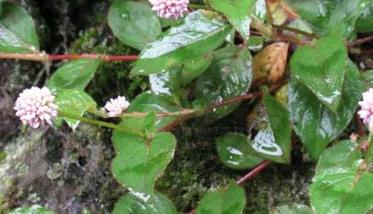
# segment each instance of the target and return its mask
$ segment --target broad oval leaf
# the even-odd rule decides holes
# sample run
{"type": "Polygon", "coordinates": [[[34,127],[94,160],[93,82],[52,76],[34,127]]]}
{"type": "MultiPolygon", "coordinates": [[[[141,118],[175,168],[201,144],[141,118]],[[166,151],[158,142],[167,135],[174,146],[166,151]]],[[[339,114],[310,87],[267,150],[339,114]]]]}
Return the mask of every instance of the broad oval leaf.
{"type": "Polygon", "coordinates": [[[242,134],[236,133],[227,133],[215,139],[217,151],[220,159],[225,165],[231,168],[238,169],[245,169],[253,167],[257,165],[263,161],[263,159],[257,156],[255,152],[251,147],[248,141],[248,137],[242,134]]]}
{"type": "Polygon", "coordinates": [[[2,2],[2,12],[0,18],[0,52],[7,53],[24,53],[37,52],[39,48],[39,43],[38,36],[35,29],[35,25],[31,16],[27,12],[27,11],[17,4],[9,2],[2,2]]]}
{"type": "Polygon", "coordinates": [[[137,75],[141,74],[146,75],[162,72],[174,65],[182,64],[215,49],[221,45],[230,31],[230,27],[222,18],[211,12],[205,11],[197,11],[192,13],[191,13],[185,18],[185,22],[179,26],[173,27],[160,39],[148,45],[140,54],[140,59],[136,62],[135,66],[132,70],[132,74],[137,75]]]}
{"type": "Polygon", "coordinates": [[[313,159],[317,159],[326,146],[333,140],[346,128],[353,116],[362,92],[362,85],[359,80],[357,68],[354,64],[349,63],[343,88],[341,104],[335,113],[333,112],[322,103],[317,98],[310,90],[297,80],[293,79],[290,80],[288,95],[289,109],[293,126],[297,134],[313,159]]]}
{"type": "Polygon", "coordinates": [[[240,187],[231,183],[225,190],[219,190],[212,192],[207,193],[202,199],[197,207],[196,214],[242,214],[246,203],[246,199],[244,190],[240,187]]]}
{"type": "Polygon", "coordinates": [[[81,60],[77,60],[69,62],[60,67],[49,79],[46,84],[48,88],[52,90],[67,89],[75,89],[83,91],[93,77],[96,71],[100,64],[100,60],[83,59],[79,59],[81,60]]]}
{"type": "Polygon", "coordinates": [[[229,21],[236,29],[242,36],[246,41],[249,39],[251,18],[250,16],[253,9],[257,0],[208,0],[209,4],[216,10],[222,13],[227,17],[229,21]]]}
{"type": "Polygon", "coordinates": [[[311,204],[317,213],[344,214],[348,214],[352,213],[357,214],[365,214],[370,212],[373,205],[373,192],[371,191],[373,188],[373,175],[367,166],[368,164],[363,158],[356,143],[349,141],[343,141],[324,151],[320,158],[312,185],[310,187],[310,192],[311,204]]]}
{"type": "Polygon", "coordinates": [[[167,197],[160,193],[155,193],[151,195],[145,200],[134,195],[129,193],[119,199],[116,203],[112,214],[177,214],[177,210],[171,201],[167,197]]]}
{"type": "Polygon", "coordinates": [[[301,204],[291,204],[289,205],[285,205],[279,206],[273,209],[270,213],[271,214],[315,214],[313,210],[309,207],[305,205],[301,204]]]}
{"type": "Polygon", "coordinates": [[[337,111],[342,95],[342,88],[347,66],[347,51],[342,38],[337,36],[328,36],[320,39],[311,46],[305,46],[298,48],[296,52],[292,56],[290,64],[292,73],[295,78],[301,82],[315,94],[319,100],[320,100],[333,111],[337,111]]]}
{"type": "MultiPolygon", "coordinates": [[[[116,156],[112,164],[112,169],[114,176],[121,184],[129,189],[133,194],[146,196],[153,194],[155,181],[163,172],[173,157],[176,144],[176,138],[170,133],[163,132],[155,134],[153,138],[149,141],[137,136],[127,133],[122,132],[115,130],[112,139],[116,152],[116,156]]],[[[139,121],[135,120],[131,123],[135,124],[139,121]]],[[[127,123],[126,125],[131,125],[127,123]]]]}
{"type": "Polygon", "coordinates": [[[121,41],[127,45],[140,50],[144,48],[148,43],[155,41],[161,32],[161,25],[159,19],[151,9],[149,5],[142,2],[116,0],[110,8],[108,18],[108,22],[111,29],[116,37],[121,41]]]}
{"type": "MultiPolygon", "coordinates": [[[[128,112],[153,112],[157,113],[160,112],[165,113],[182,111],[183,109],[181,106],[177,104],[174,97],[169,95],[160,95],[162,94],[157,95],[149,92],[144,92],[136,97],[131,103],[128,109],[128,112]]],[[[155,126],[159,129],[163,127],[166,126],[178,118],[178,116],[165,116],[161,118],[157,119],[155,126]]]]}
{"type": "MultiPolygon", "coordinates": [[[[252,79],[252,75],[251,56],[249,52],[246,48],[232,47],[222,48],[214,54],[214,58],[209,69],[205,72],[197,79],[195,92],[197,100],[203,103],[208,104],[219,102],[225,99],[247,93],[251,85],[252,79]]],[[[238,105],[230,105],[216,109],[212,114],[213,117],[220,118],[225,116],[233,111],[238,105]]]]}
{"type": "Polygon", "coordinates": [[[33,205],[29,207],[19,208],[18,208],[10,212],[9,214],[56,214],[56,213],[43,207],[39,205],[33,205]]]}
{"type": "MultiPolygon", "coordinates": [[[[96,103],[91,97],[91,96],[84,92],[80,90],[74,89],[67,89],[63,90],[63,89],[57,91],[56,100],[56,102],[58,106],[58,110],[61,114],[61,112],[78,116],[83,116],[83,115],[86,111],[90,111],[95,112],[96,110],[96,103]]],[[[75,129],[78,125],[80,121],[68,118],[63,118],[71,128],[75,129]]],[[[58,124],[58,120],[57,118],[57,122],[58,124]]]]}

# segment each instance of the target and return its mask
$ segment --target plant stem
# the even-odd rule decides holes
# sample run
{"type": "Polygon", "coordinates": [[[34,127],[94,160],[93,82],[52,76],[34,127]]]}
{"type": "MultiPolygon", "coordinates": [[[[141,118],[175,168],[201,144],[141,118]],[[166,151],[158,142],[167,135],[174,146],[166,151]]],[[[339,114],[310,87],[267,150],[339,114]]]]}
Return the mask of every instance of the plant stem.
{"type": "Polygon", "coordinates": [[[132,134],[138,136],[142,138],[147,139],[147,136],[143,133],[140,131],[126,127],[119,126],[114,124],[89,118],[87,118],[80,116],[72,114],[65,112],[59,111],[58,114],[59,116],[71,119],[78,120],[85,123],[91,124],[108,128],[114,129],[132,134]]]}
{"type": "MultiPolygon", "coordinates": [[[[197,112],[197,110],[193,109],[183,109],[183,110],[175,112],[160,112],[156,113],[156,116],[160,118],[164,117],[173,116],[181,116],[186,115],[193,114],[197,112]]],[[[144,117],[148,115],[148,113],[144,112],[132,112],[128,113],[124,113],[119,116],[121,117],[144,117]]]]}
{"type": "Polygon", "coordinates": [[[349,43],[348,46],[349,47],[355,46],[361,44],[371,41],[373,41],[373,34],[372,36],[368,36],[363,38],[361,38],[349,43]]]}
{"type": "Polygon", "coordinates": [[[273,24],[272,26],[278,29],[288,31],[293,32],[297,34],[301,34],[314,39],[318,39],[319,37],[316,35],[315,34],[304,31],[294,28],[282,25],[277,25],[273,24]]]}
{"type": "Polygon", "coordinates": [[[103,61],[121,61],[130,62],[135,61],[138,59],[138,55],[115,55],[93,54],[58,54],[58,55],[42,53],[0,53],[0,59],[16,59],[20,60],[39,61],[47,61],[66,60],[87,59],[97,59],[103,61]]]}
{"type": "Polygon", "coordinates": [[[199,9],[203,9],[208,10],[209,8],[205,5],[191,3],[188,5],[189,8],[194,10],[199,9]]]}
{"type": "Polygon", "coordinates": [[[265,161],[264,161],[258,165],[250,171],[244,176],[237,181],[236,184],[238,185],[242,185],[247,181],[253,178],[254,177],[269,166],[271,162],[272,161],[267,160],[265,161]]]}

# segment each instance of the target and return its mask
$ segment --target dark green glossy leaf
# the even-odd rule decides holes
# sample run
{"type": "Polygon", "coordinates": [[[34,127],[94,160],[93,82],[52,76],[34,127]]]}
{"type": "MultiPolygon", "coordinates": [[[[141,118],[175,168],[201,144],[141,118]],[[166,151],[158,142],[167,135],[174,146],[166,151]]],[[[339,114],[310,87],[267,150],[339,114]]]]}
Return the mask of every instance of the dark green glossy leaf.
{"type": "MultiPolygon", "coordinates": [[[[176,138],[170,133],[163,132],[155,134],[151,141],[146,141],[142,138],[126,133],[115,131],[112,139],[116,152],[116,156],[112,164],[112,168],[114,176],[121,184],[129,189],[133,194],[145,197],[148,195],[153,193],[154,185],[156,180],[163,172],[173,157],[176,144],[176,138]]],[[[126,126],[133,128],[137,126],[138,120],[132,120],[131,124],[127,121],[126,126]]]]}
{"type": "Polygon", "coordinates": [[[199,57],[196,58],[184,64],[181,74],[182,85],[185,86],[192,82],[195,79],[205,72],[206,70],[210,65],[212,61],[212,54],[206,54],[206,55],[199,57]]]}
{"type": "Polygon", "coordinates": [[[236,169],[245,169],[250,168],[257,165],[264,160],[258,157],[251,147],[248,141],[248,137],[242,134],[236,133],[227,133],[215,139],[218,154],[221,161],[227,166],[236,169]]]}
{"type": "Polygon", "coordinates": [[[97,69],[100,64],[100,60],[80,59],[82,60],[77,60],[69,62],[65,64],[61,67],[51,76],[47,82],[47,87],[52,90],[67,89],[71,89],[84,90],[85,88],[93,77],[97,69]]]}
{"type": "Polygon", "coordinates": [[[219,190],[212,192],[207,193],[202,199],[199,204],[196,211],[197,214],[242,214],[246,203],[245,193],[243,189],[236,185],[230,184],[226,190],[219,190]]]}
{"type": "Polygon", "coordinates": [[[289,205],[284,205],[276,207],[275,209],[270,212],[270,214],[314,214],[313,210],[307,206],[300,204],[293,204],[289,205]]]}
{"type": "Polygon", "coordinates": [[[37,52],[39,48],[39,42],[34,23],[31,16],[27,12],[27,11],[17,4],[9,2],[2,2],[2,13],[0,17],[0,52],[11,53],[24,53],[37,52]]]}
{"type": "Polygon", "coordinates": [[[341,104],[337,110],[337,112],[333,112],[320,102],[314,94],[298,81],[294,79],[290,81],[288,94],[289,102],[289,108],[294,129],[307,149],[313,159],[317,159],[326,146],[333,140],[346,128],[353,116],[362,92],[362,85],[358,78],[358,72],[356,66],[351,63],[349,63],[343,88],[341,104]]]}
{"type": "Polygon", "coordinates": [[[328,36],[320,39],[311,46],[305,46],[298,48],[296,52],[292,56],[290,64],[293,76],[310,89],[318,98],[320,100],[333,111],[337,111],[342,95],[342,85],[343,85],[346,68],[347,58],[347,51],[342,38],[335,36],[328,36]]]}
{"type": "Polygon", "coordinates": [[[110,8],[108,18],[109,25],[113,32],[116,37],[124,43],[132,47],[140,50],[144,48],[148,43],[155,41],[161,32],[161,27],[159,19],[151,9],[149,5],[142,2],[116,0],[110,8]]]}
{"type": "MultiPolygon", "coordinates": [[[[63,112],[74,115],[81,116],[87,111],[96,111],[96,102],[86,93],[80,90],[74,89],[69,89],[63,90],[63,89],[57,91],[56,102],[57,103],[59,112],[63,112]]],[[[79,122],[79,121],[67,118],[64,118],[64,119],[70,127],[74,129],[78,126],[79,122]]]]}
{"type": "Polygon", "coordinates": [[[197,11],[192,13],[191,13],[185,18],[185,22],[181,25],[171,28],[163,37],[147,46],[141,53],[140,58],[136,63],[134,68],[132,70],[132,74],[138,75],[139,74],[147,75],[153,73],[163,72],[167,69],[175,65],[181,64],[193,59],[196,57],[215,49],[221,45],[230,31],[230,27],[222,18],[211,12],[205,11],[197,11]]]}
{"type": "MultiPolygon", "coordinates": [[[[178,105],[175,101],[175,98],[169,95],[160,95],[162,94],[157,95],[152,93],[146,92],[144,92],[136,97],[132,102],[129,108],[128,107],[128,112],[174,112],[181,111],[182,107],[178,105]]],[[[161,118],[156,121],[156,126],[158,129],[163,127],[169,124],[174,121],[178,117],[176,116],[167,116],[161,118]]]]}
{"type": "Polygon", "coordinates": [[[366,7],[363,12],[359,19],[357,20],[356,27],[358,32],[373,32],[373,4],[371,3],[366,7]]]}
{"type": "Polygon", "coordinates": [[[132,194],[128,193],[117,201],[115,205],[114,210],[111,214],[177,214],[176,209],[170,200],[164,195],[159,193],[155,193],[150,196],[146,200],[139,198],[132,194]]]}
{"type": "Polygon", "coordinates": [[[32,205],[34,206],[22,208],[18,208],[10,212],[9,214],[55,214],[55,212],[49,210],[41,206],[37,205],[32,205]]]}
{"type": "Polygon", "coordinates": [[[260,154],[261,157],[282,163],[290,163],[291,147],[291,124],[290,124],[288,111],[280,103],[270,96],[264,96],[264,105],[266,113],[264,120],[261,124],[263,126],[254,137],[252,144],[253,149],[260,154]]]}
{"type": "Polygon", "coordinates": [[[255,5],[256,1],[257,0],[208,0],[209,4],[216,10],[222,13],[227,17],[230,22],[242,36],[245,40],[249,40],[250,30],[250,26],[251,20],[250,13],[255,5]]]}
{"type": "Polygon", "coordinates": [[[326,150],[321,156],[317,167],[316,174],[310,187],[311,204],[317,213],[360,214],[370,213],[373,202],[373,175],[367,168],[368,163],[363,160],[357,144],[350,141],[342,141],[331,148],[326,150]]]}
{"type": "MultiPolygon", "coordinates": [[[[252,73],[251,56],[249,52],[246,48],[232,47],[222,48],[214,54],[214,58],[209,69],[205,72],[197,79],[195,92],[198,101],[208,104],[220,101],[236,96],[244,94],[248,91],[251,85],[252,77],[252,73]]],[[[229,105],[215,110],[212,115],[217,118],[223,117],[232,112],[238,105],[229,105]]]]}

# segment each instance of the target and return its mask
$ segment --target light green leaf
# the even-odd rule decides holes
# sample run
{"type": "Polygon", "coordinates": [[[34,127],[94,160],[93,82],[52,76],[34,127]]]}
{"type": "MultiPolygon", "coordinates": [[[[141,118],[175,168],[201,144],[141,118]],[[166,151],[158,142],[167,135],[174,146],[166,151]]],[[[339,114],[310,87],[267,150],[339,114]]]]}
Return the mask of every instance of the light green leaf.
{"type": "Polygon", "coordinates": [[[255,152],[251,147],[248,141],[248,137],[242,134],[236,133],[227,133],[222,136],[216,138],[216,146],[219,157],[222,162],[227,166],[231,168],[238,169],[247,169],[255,166],[264,160],[259,158],[255,152]]]}
{"type": "MultiPolygon", "coordinates": [[[[96,102],[86,93],[82,91],[75,89],[68,89],[64,90],[58,90],[57,93],[56,98],[56,102],[58,106],[58,111],[78,116],[83,116],[83,114],[87,111],[96,111],[96,102]]],[[[68,118],[63,118],[71,128],[75,129],[79,124],[79,121],[77,120],[72,119],[68,118]]]]}
{"type": "Polygon", "coordinates": [[[2,2],[2,12],[0,18],[0,52],[7,53],[24,53],[37,52],[39,48],[39,43],[38,36],[35,29],[35,25],[33,21],[31,16],[27,12],[27,11],[17,4],[9,2],[2,2]]]}
{"type": "Polygon", "coordinates": [[[75,89],[83,91],[93,77],[97,69],[100,64],[100,60],[83,59],[72,61],[65,64],[56,71],[49,79],[46,84],[50,90],[69,89],[75,89]]]}
{"type": "Polygon", "coordinates": [[[212,192],[207,193],[202,199],[197,207],[196,214],[242,214],[246,203],[245,193],[243,189],[235,184],[230,184],[227,189],[223,190],[219,190],[212,192]]]}
{"type": "MultiPolygon", "coordinates": [[[[196,87],[195,91],[197,100],[205,104],[209,104],[247,93],[251,85],[252,77],[252,73],[251,56],[247,48],[242,48],[233,46],[221,49],[214,54],[214,58],[209,69],[199,77],[196,82],[196,87]]],[[[211,115],[215,118],[221,118],[232,112],[238,105],[229,105],[215,110],[211,115]]]]}
{"type": "Polygon", "coordinates": [[[371,191],[373,187],[373,175],[369,170],[368,163],[363,158],[356,143],[349,141],[343,141],[332,147],[326,150],[321,156],[317,167],[316,174],[310,187],[311,204],[317,213],[344,214],[363,214],[370,213],[373,203],[373,192],[371,191]]]}
{"type": "Polygon", "coordinates": [[[260,157],[271,160],[281,163],[290,163],[291,149],[291,124],[290,124],[288,111],[276,100],[270,96],[265,96],[264,99],[265,114],[260,124],[261,126],[254,138],[252,144],[253,149],[258,153],[260,157]]]}
{"type": "Polygon", "coordinates": [[[132,70],[132,74],[137,75],[148,75],[152,73],[156,73],[163,72],[167,69],[175,65],[179,65],[211,51],[220,46],[230,31],[230,27],[222,18],[211,12],[205,11],[197,11],[192,13],[191,13],[185,18],[185,22],[179,26],[173,27],[160,39],[150,44],[141,52],[140,59],[136,62],[135,66],[132,70]]]}
{"type": "Polygon", "coordinates": [[[251,19],[250,15],[253,8],[254,7],[257,0],[208,0],[209,4],[216,10],[222,13],[227,17],[229,21],[236,29],[246,41],[249,39],[250,31],[250,27],[251,19]]]}
{"type": "MultiPolygon", "coordinates": [[[[114,131],[113,137],[112,139],[116,153],[116,156],[112,164],[112,169],[114,177],[124,186],[128,188],[133,194],[140,195],[146,197],[154,192],[154,185],[156,180],[163,172],[173,157],[176,144],[176,138],[170,133],[163,132],[155,134],[152,140],[145,140],[140,137],[118,131],[114,131]]],[[[124,120],[124,124],[126,121],[126,126],[134,128],[131,124],[137,125],[138,121],[134,120],[130,122],[124,120]]]]}
{"type": "Polygon", "coordinates": [[[39,205],[32,205],[31,207],[19,208],[16,209],[10,212],[9,214],[55,214],[55,212],[49,210],[39,205]]]}
{"type": "Polygon", "coordinates": [[[140,50],[144,48],[148,43],[155,41],[161,32],[161,27],[159,19],[151,9],[149,5],[142,2],[116,0],[110,8],[108,18],[109,25],[115,36],[121,41],[127,45],[140,50]]]}
{"type": "Polygon", "coordinates": [[[130,193],[129,193],[119,199],[116,203],[112,214],[177,214],[176,208],[168,198],[162,194],[158,193],[155,193],[145,200],[137,197],[130,193]]]}
{"type": "Polygon", "coordinates": [[[333,112],[317,99],[317,97],[306,87],[298,81],[292,78],[289,85],[288,99],[289,97],[289,109],[293,126],[297,134],[307,149],[312,158],[316,160],[327,145],[339,135],[347,126],[353,117],[356,108],[362,92],[362,85],[358,78],[358,72],[356,67],[353,63],[349,63],[343,88],[341,104],[337,110],[337,112],[333,112]]]}
{"type": "Polygon", "coordinates": [[[333,111],[337,111],[342,95],[342,87],[347,66],[347,50],[342,38],[337,36],[326,36],[317,41],[311,46],[305,46],[298,48],[296,52],[292,56],[290,64],[292,73],[294,77],[306,86],[328,107],[333,111]]]}

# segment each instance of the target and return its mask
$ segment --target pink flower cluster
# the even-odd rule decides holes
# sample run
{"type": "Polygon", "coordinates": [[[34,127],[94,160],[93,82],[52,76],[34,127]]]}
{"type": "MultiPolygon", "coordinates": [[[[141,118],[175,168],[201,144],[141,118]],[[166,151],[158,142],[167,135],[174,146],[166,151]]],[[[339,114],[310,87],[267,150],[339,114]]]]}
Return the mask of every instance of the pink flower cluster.
{"type": "Polygon", "coordinates": [[[20,94],[15,103],[14,111],[16,109],[16,116],[19,117],[23,124],[28,125],[34,128],[37,128],[44,125],[45,123],[52,124],[52,119],[56,117],[58,113],[57,109],[57,105],[55,103],[55,98],[49,89],[45,87],[41,88],[35,87],[31,87],[30,89],[26,89],[20,94]]]}
{"type": "Polygon", "coordinates": [[[112,98],[106,103],[104,107],[107,112],[107,115],[110,117],[115,117],[119,116],[128,108],[130,104],[126,99],[124,96],[119,96],[116,98],[112,98]]]}
{"type": "Polygon", "coordinates": [[[370,88],[369,90],[363,93],[363,100],[359,102],[361,109],[358,113],[360,117],[363,121],[368,127],[371,132],[373,132],[373,88],[370,88]]]}
{"type": "Polygon", "coordinates": [[[184,16],[184,15],[188,10],[188,8],[189,0],[149,0],[149,1],[152,5],[152,9],[157,12],[157,16],[165,18],[170,19],[177,19],[184,16]]]}

